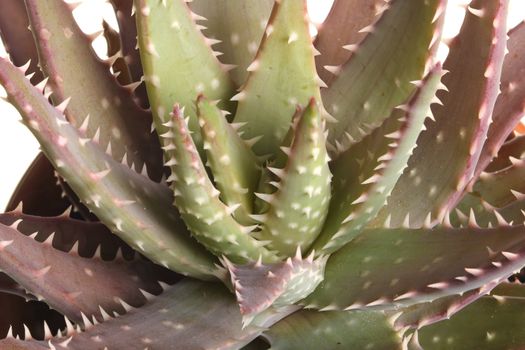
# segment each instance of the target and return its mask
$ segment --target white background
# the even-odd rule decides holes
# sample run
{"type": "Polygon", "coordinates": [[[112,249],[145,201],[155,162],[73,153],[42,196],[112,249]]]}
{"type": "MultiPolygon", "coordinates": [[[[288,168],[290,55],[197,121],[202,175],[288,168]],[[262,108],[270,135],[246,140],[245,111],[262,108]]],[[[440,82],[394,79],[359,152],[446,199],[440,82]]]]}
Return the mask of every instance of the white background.
{"type": "MultiPolygon", "coordinates": [[[[29,164],[37,153],[38,145],[29,132],[18,122],[19,117],[15,109],[0,99],[0,211],[3,210],[15,186],[29,164]]],[[[83,30],[89,33],[97,31],[103,17],[112,24],[116,25],[112,14],[110,5],[103,0],[84,0],[82,5],[75,10],[75,15],[83,30]],[[100,11],[102,5],[105,11],[100,11]]],[[[444,38],[452,37],[458,30],[462,20],[465,6],[470,1],[466,0],[449,0],[449,7],[444,32],[444,38]]],[[[332,0],[308,0],[311,20],[316,23],[320,23],[326,15],[332,0]]],[[[511,0],[510,3],[508,27],[510,28],[514,26],[525,17],[525,0],[511,0]]],[[[99,38],[94,44],[99,53],[104,51],[104,42],[99,38]]],[[[0,41],[0,55],[5,56],[4,49],[0,41]]],[[[0,88],[0,96],[5,96],[4,91],[0,88]]],[[[445,47],[443,53],[447,51],[445,47]]]]}

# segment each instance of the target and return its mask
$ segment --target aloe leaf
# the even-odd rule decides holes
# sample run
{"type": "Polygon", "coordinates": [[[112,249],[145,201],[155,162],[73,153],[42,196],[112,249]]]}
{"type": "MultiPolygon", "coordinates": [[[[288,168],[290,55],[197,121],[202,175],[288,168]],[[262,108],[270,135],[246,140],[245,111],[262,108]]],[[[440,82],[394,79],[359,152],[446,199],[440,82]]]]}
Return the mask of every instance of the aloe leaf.
{"type": "Polygon", "coordinates": [[[389,350],[402,350],[402,333],[398,333],[393,327],[390,319],[384,313],[376,311],[362,311],[340,312],[336,311],[322,312],[303,310],[285,318],[271,327],[263,336],[271,345],[270,350],[277,350],[302,349],[306,350],[331,349],[366,349],[389,350]]]}
{"type": "Polygon", "coordinates": [[[475,167],[485,140],[498,90],[500,73],[503,61],[506,38],[505,20],[507,11],[507,0],[488,2],[475,0],[469,7],[461,31],[451,44],[450,52],[442,68],[451,72],[442,79],[448,91],[443,90],[438,93],[438,98],[443,102],[443,106],[433,106],[433,117],[424,124],[427,130],[419,136],[416,148],[407,168],[396,185],[386,207],[379,215],[379,220],[383,220],[390,215],[392,224],[398,226],[404,221],[406,216],[410,215],[410,224],[415,227],[419,227],[430,213],[432,222],[440,221],[459,201],[465,187],[473,177],[475,167]],[[463,59],[467,56],[472,57],[468,62],[463,59]]]}
{"type": "Polygon", "coordinates": [[[267,25],[265,35],[255,59],[250,65],[248,69],[250,73],[247,80],[240,93],[232,99],[239,101],[234,121],[247,124],[240,128],[245,139],[261,137],[252,147],[258,156],[266,155],[276,156],[283,139],[289,128],[297,105],[305,106],[312,97],[320,102],[320,94],[314,60],[314,50],[311,42],[306,15],[306,2],[302,0],[284,0],[275,3],[270,20],[267,25]]]}
{"type": "Polygon", "coordinates": [[[504,60],[501,78],[501,92],[497,98],[492,118],[492,122],[489,128],[487,138],[483,147],[476,169],[474,179],[484,170],[496,153],[501,147],[507,137],[512,131],[523,115],[525,104],[525,88],[522,83],[525,79],[525,68],[522,58],[525,54],[525,49],[522,44],[525,39],[525,22],[521,22],[520,24],[511,30],[508,34],[507,48],[509,51],[504,60]]]}
{"type": "Polygon", "coordinates": [[[309,307],[326,310],[357,309],[367,307],[390,308],[424,302],[482,287],[497,279],[505,278],[521,267],[525,260],[524,226],[520,225],[486,229],[470,227],[464,228],[454,228],[440,227],[433,229],[394,229],[382,228],[367,230],[330,257],[325,268],[325,279],[314,292],[303,303],[309,307]]]}
{"type": "Polygon", "coordinates": [[[525,338],[519,328],[525,321],[522,310],[525,304],[525,294],[523,285],[515,284],[504,284],[492,291],[491,296],[486,296],[464,309],[459,313],[447,320],[423,328],[418,331],[419,345],[425,349],[485,349],[489,350],[510,349],[522,349],[525,345],[525,338]]]}
{"type": "Polygon", "coordinates": [[[314,45],[320,53],[316,58],[316,67],[320,77],[328,86],[336,76],[324,67],[332,68],[343,65],[350,57],[352,52],[343,47],[347,45],[357,45],[366,35],[361,29],[373,23],[378,12],[385,4],[385,0],[335,0],[326,19],[322,24],[314,41],[314,45]]]}
{"type": "Polygon", "coordinates": [[[60,110],[50,105],[46,99],[37,88],[33,87],[20,70],[4,59],[0,59],[0,82],[6,90],[10,101],[20,112],[26,124],[39,141],[59,174],[64,177],[90,210],[94,212],[105,225],[136,249],[142,252],[155,262],[179,272],[197,277],[211,279],[215,271],[213,258],[189,237],[175,210],[172,206],[172,193],[165,185],[155,183],[147,178],[130,170],[127,166],[116,162],[102,151],[94,141],[84,137],[65,119],[60,110]]]}
{"type": "Polygon", "coordinates": [[[257,188],[261,171],[258,158],[253,153],[249,146],[241,138],[237,132],[234,125],[229,124],[225,117],[227,112],[221,110],[213,103],[201,96],[197,101],[197,108],[202,137],[207,157],[207,163],[212,171],[215,183],[220,192],[220,199],[229,206],[240,205],[238,209],[234,211],[233,216],[240,223],[244,225],[253,224],[253,220],[248,216],[253,213],[254,194],[257,188]]]}
{"type": "Polygon", "coordinates": [[[17,66],[21,66],[30,61],[30,65],[27,72],[36,74],[30,79],[35,85],[44,79],[44,75],[38,66],[38,53],[33,38],[33,36],[29,29],[29,21],[24,2],[19,0],[3,0],[2,5],[2,10],[0,14],[0,35],[6,50],[9,54],[10,58],[17,66]]]}
{"type": "Polygon", "coordinates": [[[134,94],[141,106],[145,108],[149,108],[149,103],[145,84],[135,85],[139,82],[142,82],[143,76],[143,70],[138,49],[137,34],[137,26],[134,13],[133,12],[133,0],[109,0],[114,9],[119,29],[120,53],[121,57],[127,66],[130,78],[130,83],[134,83],[135,87],[134,94]]]}
{"type": "Polygon", "coordinates": [[[18,211],[6,212],[0,215],[0,223],[9,226],[17,222],[17,230],[24,235],[33,237],[37,242],[44,242],[52,236],[52,246],[60,251],[68,252],[76,245],[79,255],[83,257],[91,257],[98,253],[104,260],[111,260],[115,258],[117,254],[121,254],[125,257],[129,259],[133,258],[135,252],[117,236],[112,234],[110,230],[100,223],[82,221],[70,218],[67,211],[63,214],[59,216],[49,217],[43,217],[28,215],[18,211]]]}
{"type": "Polygon", "coordinates": [[[416,304],[397,311],[393,311],[391,317],[394,328],[398,330],[407,328],[418,329],[438,322],[445,321],[471,304],[489,293],[495,287],[507,278],[505,278],[493,281],[479,288],[456,295],[442,297],[429,302],[416,304]]]}
{"type": "Polygon", "coordinates": [[[185,280],[171,287],[158,297],[154,297],[149,303],[138,309],[129,308],[128,313],[117,318],[109,318],[103,323],[90,328],[84,332],[71,331],[64,337],[54,338],[48,341],[37,341],[33,340],[26,342],[11,338],[0,340],[0,346],[7,348],[17,346],[22,349],[49,349],[51,345],[58,349],[65,346],[72,350],[79,350],[95,348],[101,344],[109,349],[131,349],[135,348],[170,349],[237,349],[247,344],[261,333],[268,326],[265,324],[242,327],[241,316],[234,298],[229,291],[219,284],[209,284],[195,281],[185,280]]]}
{"type": "Polygon", "coordinates": [[[67,253],[58,250],[52,247],[52,237],[42,243],[20,233],[16,230],[17,222],[10,226],[0,224],[0,248],[2,253],[0,257],[0,268],[32,294],[41,299],[45,299],[48,304],[77,322],[82,321],[81,312],[88,315],[99,314],[99,305],[108,311],[120,310],[120,305],[115,298],[120,298],[136,306],[143,304],[144,298],[139,289],[143,289],[149,292],[158,291],[160,288],[155,277],[158,267],[144,260],[127,261],[122,259],[110,261],[104,261],[97,255],[92,258],[81,258],[75,249],[67,253]],[[96,283],[97,287],[93,288],[96,283]]]}
{"type": "Polygon", "coordinates": [[[120,34],[114,29],[104,20],[102,24],[103,30],[103,34],[106,41],[107,53],[108,57],[112,57],[113,62],[111,66],[113,73],[120,85],[127,85],[133,82],[130,74],[128,66],[125,61],[121,53],[121,49],[120,34]]]}
{"type": "Polygon", "coordinates": [[[350,148],[339,156],[332,164],[333,180],[332,198],[328,215],[322,233],[315,242],[313,248],[319,253],[334,252],[359,234],[368,222],[373,219],[384,204],[387,198],[406,165],[425,121],[430,112],[429,106],[434,100],[436,91],[443,73],[440,65],[436,65],[423,80],[418,83],[419,86],[407,103],[393,113],[381,126],[359,143],[350,148]]]}
{"type": "Polygon", "coordinates": [[[56,178],[54,174],[54,168],[47,158],[40,152],[30,165],[15,189],[6,207],[7,211],[15,210],[22,202],[23,204],[25,213],[42,216],[59,215],[65,211],[71,204],[61,196],[62,192],[60,186],[56,185],[56,178]]]}
{"type": "Polygon", "coordinates": [[[197,148],[190,135],[189,128],[184,118],[184,113],[179,106],[175,105],[172,115],[172,120],[167,125],[169,132],[160,136],[166,139],[164,148],[172,173],[168,181],[172,181],[171,186],[173,190],[175,205],[180,211],[182,218],[194,237],[208,249],[218,256],[224,255],[236,263],[243,263],[257,260],[260,256],[266,262],[274,262],[278,260],[276,256],[265,248],[262,243],[248,234],[256,228],[252,226],[243,226],[234,220],[232,215],[236,208],[235,206],[228,206],[219,200],[219,192],[213,185],[199,156],[197,148]]]}
{"type": "Polygon", "coordinates": [[[475,224],[481,227],[498,226],[502,224],[501,217],[496,212],[497,210],[499,214],[501,214],[499,209],[491,205],[482,198],[476,193],[469,192],[464,195],[462,199],[450,214],[447,220],[449,220],[452,226],[457,227],[463,226],[464,227],[475,224]]]}
{"type": "Polygon", "coordinates": [[[257,237],[264,241],[269,241],[268,247],[277,251],[286,256],[291,256],[298,248],[302,251],[306,251],[319,233],[327,214],[330,196],[330,182],[331,176],[328,164],[329,158],[326,150],[324,124],[317,102],[312,98],[297,122],[293,132],[293,142],[290,148],[284,148],[288,154],[288,159],[284,168],[268,168],[280,179],[276,184],[278,190],[273,195],[256,194],[269,204],[269,211],[255,217],[262,223],[261,231],[257,233],[257,237]]]}
{"type": "Polygon", "coordinates": [[[35,297],[30,294],[20,285],[15,281],[5,274],[0,272],[0,293],[15,295],[24,298],[26,301],[36,299],[35,297]]]}
{"type": "MultiPolygon", "coordinates": [[[[185,107],[190,118],[190,129],[193,133],[192,137],[201,152],[202,142],[200,135],[194,103],[197,95],[202,93],[212,100],[228,101],[233,94],[234,89],[226,71],[214,55],[209,42],[194,23],[194,16],[183,0],[166,1],[150,0],[135,0],[136,14],[138,33],[138,40],[146,85],[156,128],[159,135],[169,131],[163,124],[170,120],[169,114],[176,102],[185,107]]],[[[231,105],[222,103],[220,108],[231,109],[231,105]]]]}
{"type": "Polygon", "coordinates": [[[514,163],[507,168],[493,173],[481,173],[479,178],[473,186],[472,191],[476,193],[487,202],[496,207],[503,207],[510,204],[516,200],[516,194],[523,193],[525,192],[525,187],[523,183],[523,178],[525,175],[525,160],[513,158],[510,159],[514,163]]]}
{"type": "Polygon", "coordinates": [[[441,15],[447,1],[439,0],[424,1],[414,0],[395,0],[388,3],[379,20],[371,26],[361,29],[369,33],[359,45],[348,47],[354,52],[349,61],[342,66],[330,67],[337,76],[328,89],[322,90],[323,101],[328,111],[338,122],[329,124],[329,142],[343,152],[352,144],[359,141],[387,118],[395,107],[405,102],[413,90],[413,86],[409,83],[422,77],[426,65],[431,61],[435,48],[439,42],[441,31],[441,15]]]}
{"type": "Polygon", "coordinates": [[[496,157],[485,167],[484,171],[489,172],[495,172],[503,169],[508,167],[512,165],[510,158],[512,157],[520,159],[525,155],[525,135],[519,135],[505,142],[500,148],[496,157]]]}
{"type": "Polygon", "coordinates": [[[231,280],[240,308],[244,323],[251,323],[256,316],[271,307],[281,308],[291,305],[304,298],[316,289],[323,278],[324,269],[326,262],[326,256],[314,260],[312,254],[304,260],[299,249],[296,254],[293,258],[288,257],[286,261],[274,264],[263,264],[259,261],[248,265],[235,265],[225,259],[223,261],[229,272],[231,280]]]}
{"type": "Polygon", "coordinates": [[[49,308],[45,303],[36,301],[27,301],[20,297],[7,294],[0,294],[0,306],[2,309],[2,319],[0,322],[0,340],[8,336],[18,337],[25,334],[26,327],[30,328],[35,336],[41,337],[43,339],[46,332],[46,328],[55,334],[60,328],[65,327],[64,316],[54,310],[49,308]]]}
{"type": "Polygon", "coordinates": [[[206,28],[202,31],[208,38],[220,41],[214,47],[215,53],[223,63],[236,66],[229,74],[238,87],[245,82],[248,74],[247,69],[256,54],[273,7],[274,0],[194,0],[188,4],[194,12],[203,18],[198,18],[206,28]]]}
{"type": "Polygon", "coordinates": [[[80,30],[73,17],[69,6],[62,0],[41,1],[29,0],[26,3],[32,28],[39,52],[40,63],[49,79],[48,86],[52,91],[52,98],[57,104],[69,98],[72,98],[65,111],[66,116],[71,123],[77,127],[84,125],[88,136],[93,137],[97,135],[100,145],[104,148],[109,147],[110,153],[116,161],[120,161],[126,153],[128,160],[142,168],[144,162],[155,180],[160,180],[162,163],[158,139],[150,133],[151,115],[137,106],[131,97],[130,91],[119,85],[109,70],[109,64],[101,62],[92,48],[90,39],[80,30]],[[57,15],[61,21],[56,21],[57,15]]]}
{"type": "Polygon", "coordinates": [[[114,8],[119,29],[119,35],[121,47],[121,53],[129,69],[130,74],[133,81],[139,81],[142,77],[143,73],[140,58],[139,52],[137,48],[137,31],[136,22],[133,13],[133,0],[110,0],[110,2],[114,8]]]}

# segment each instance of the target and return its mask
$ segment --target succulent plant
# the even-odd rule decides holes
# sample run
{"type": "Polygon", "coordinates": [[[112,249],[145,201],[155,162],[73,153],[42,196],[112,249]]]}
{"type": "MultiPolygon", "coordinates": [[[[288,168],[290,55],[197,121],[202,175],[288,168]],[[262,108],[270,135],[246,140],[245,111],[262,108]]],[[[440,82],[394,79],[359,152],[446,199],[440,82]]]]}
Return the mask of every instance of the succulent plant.
{"type": "Polygon", "coordinates": [[[74,20],[71,5],[59,0],[4,0],[0,14],[0,30],[11,59],[0,58],[0,84],[43,150],[22,181],[0,221],[0,349],[457,349],[517,349],[525,346],[521,325],[525,287],[507,279],[525,265],[525,181],[525,138],[516,131],[525,107],[525,25],[521,24],[506,34],[507,0],[471,1],[459,34],[449,44],[450,51],[443,64],[436,58],[447,0],[337,0],[316,37],[310,35],[305,0],[112,0],[120,30],[103,25],[110,59],[101,61],[90,45],[95,36],[84,35],[74,20]]]}

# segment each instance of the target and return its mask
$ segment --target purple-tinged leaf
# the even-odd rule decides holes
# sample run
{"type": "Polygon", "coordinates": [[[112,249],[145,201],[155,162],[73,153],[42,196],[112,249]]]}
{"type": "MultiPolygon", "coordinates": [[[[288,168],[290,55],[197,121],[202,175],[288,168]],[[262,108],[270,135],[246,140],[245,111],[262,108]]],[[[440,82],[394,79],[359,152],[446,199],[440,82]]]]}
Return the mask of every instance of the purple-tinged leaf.
{"type": "Polygon", "coordinates": [[[420,227],[430,213],[432,222],[440,221],[460,200],[464,189],[472,178],[487,132],[499,87],[499,79],[504,56],[506,37],[505,25],[508,0],[488,1],[474,0],[471,5],[459,34],[452,42],[449,55],[442,68],[451,72],[443,77],[443,82],[448,90],[440,90],[437,96],[444,105],[434,105],[433,112],[434,119],[428,119],[425,125],[427,130],[421,133],[415,150],[406,169],[396,185],[388,201],[388,205],[379,214],[379,221],[383,221],[390,215],[392,225],[400,226],[409,214],[411,227],[420,227]]]}
{"type": "Polygon", "coordinates": [[[71,187],[104,224],[133,247],[154,261],[173,270],[196,277],[211,279],[215,277],[216,268],[213,257],[209,254],[190,237],[172,205],[172,194],[167,186],[153,182],[146,177],[131,171],[127,166],[116,162],[99,148],[95,142],[82,137],[76,129],[66,121],[60,110],[50,105],[46,99],[37,88],[33,87],[20,70],[4,59],[0,58],[0,82],[6,89],[8,98],[21,113],[25,123],[40,142],[47,156],[53,163],[58,173],[66,179],[71,187]]]}
{"type": "Polygon", "coordinates": [[[525,113],[525,64],[523,60],[525,53],[525,22],[521,22],[518,26],[514,28],[508,33],[509,37],[507,43],[507,47],[509,51],[504,60],[501,78],[501,92],[496,101],[492,118],[492,123],[489,128],[487,139],[483,147],[475,172],[474,179],[485,169],[505,141],[507,137],[512,131],[525,113]]]}
{"type": "Polygon", "coordinates": [[[111,64],[111,68],[113,73],[120,85],[127,85],[133,82],[130,75],[128,66],[125,61],[120,52],[121,48],[120,38],[120,34],[114,29],[104,20],[102,24],[103,29],[103,33],[106,43],[107,49],[107,53],[108,57],[112,57],[115,61],[111,64]]]}
{"type": "Polygon", "coordinates": [[[22,341],[11,338],[0,341],[0,347],[10,349],[9,345],[15,349],[60,349],[67,344],[67,349],[75,350],[96,349],[134,349],[139,348],[180,350],[199,349],[212,349],[231,350],[238,349],[247,344],[256,337],[268,326],[287,314],[279,314],[256,326],[242,327],[241,316],[234,298],[222,285],[186,280],[171,287],[158,297],[154,297],[148,304],[138,309],[131,308],[125,315],[113,319],[109,319],[81,333],[74,331],[63,337],[54,338],[49,341],[22,341]]]}
{"type": "Polygon", "coordinates": [[[324,67],[332,67],[342,66],[352,55],[352,51],[345,49],[344,46],[349,45],[357,45],[367,34],[360,30],[373,23],[380,9],[387,4],[384,0],[335,0],[327,17],[320,28],[313,44],[320,53],[316,58],[316,65],[317,71],[321,79],[329,86],[335,75],[324,67]]]}
{"type": "MultiPolygon", "coordinates": [[[[143,78],[143,71],[139,52],[137,46],[137,29],[135,17],[133,13],[133,0],[111,0],[110,2],[113,6],[118,24],[119,28],[120,52],[123,60],[127,66],[130,78],[132,83],[140,82],[143,78]]],[[[149,103],[145,85],[146,84],[140,84],[134,91],[134,95],[137,97],[140,104],[143,108],[149,108],[149,103]]]]}
{"type": "Polygon", "coordinates": [[[42,72],[38,66],[38,55],[32,34],[29,29],[29,22],[24,1],[18,0],[2,0],[0,15],[0,34],[5,47],[10,56],[10,59],[18,66],[22,66],[31,60],[28,73],[35,73],[31,80],[34,84],[38,83],[44,79],[42,72]]]}
{"type": "Polygon", "coordinates": [[[48,77],[48,87],[53,92],[52,99],[57,104],[72,98],[65,111],[68,120],[77,127],[85,126],[86,137],[95,138],[104,150],[109,146],[111,157],[120,162],[126,153],[128,161],[141,169],[144,162],[155,180],[160,180],[162,168],[161,152],[157,137],[150,132],[152,119],[150,114],[136,105],[129,90],[119,85],[109,68],[109,63],[101,62],[92,48],[90,39],[80,30],[73,17],[68,4],[61,0],[40,1],[36,0],[27,0],[26,3],[33,33],[36,40],[42,67],[48,77]]]}
{"type": "Polygon", "coordinates": [[[69,201],[62,197],[62,190],[56,183],[55,171],[52,165],[43,153],[39,153],[26,171],[13,193],[6,207],[7,211],[15,210],[22,202],[24,212],[28,214],[43,216],[61,215],[70,205],[69,201]]]}
{"type": "Polygon", "coordinates": [[[497,156],[487,165],[484,171],[489,172],[494,172],[508,167],[512,165],[510,158],[511,157],[519,159],[523,158],[525,155],[525,135],[521,135],[513,138],[507,141],[499,148],[497,156]]]}
{"type": "Polygon", "coordinates": [[[26,300],[30,300],[37,299],[33,295],[29,294],[23,287],[4,273],[0,273],[0,293],[10,294],[18,296],[23,298],[26,300]]]}
{"type": "Polygon", "coordinates": [[[35,337],[38,337],[43,340],[46,332],[45,325],[47,325],[52,334],[56,334],[60,328],[65,327],[64,316],[54,310],[49,308],[45,303],[33,300],[27,301],[24,299],[13,295],[0,293],[0,308],[2,311],[2,316],[0,319],[0,340],[11,335],[14,337],[22,337],[25,333],[26,327],[30,329],[35,337]]]}
{"type": "Polygon", "coordinates": [[[258,314],[272,306],[279,308],[291,305],[309,295],[319,284],[322,280],[327,257],[322,257],[314,260],[312,254],[307,259],[303,259],[298,249],[298,255],[283,262],[272,264],[263,264],[259,262],[246,265],[235,265],[225,259],[223,261],[229,272],[232,284],[245,322],[249,323],[258,314]]]}
{"type": "Polygon", "coordinates": [[[0,269],[7,274],[39,299],[45,299],[48,304],[70,318],[78,322],[82,320],[81,313],[88,315],[100,314],[99,305],[108,311],[121,310],[116,298],[120,298],[133,305],[141,305],[145,300],[139,289],[145,290],[151,293],[160,291],[160,287],[155,277],[160,267],[141,259],[130,261],[119,259],[111,261],[104,261],[97,256],[90,258],[83,258],[79,256],[75,249],[67,253],[58,250],[52,247],[51,238],[43,243],[38,242],[33,239],[22,234],[16,230],[16,224],[9,226],[0,224],[0,269]]]}
{"type": "Polygon", "coordinates": [[[125,61],[129,68],[130,74],[133,81],[139,81],[142,77],[143,73],[140,58],[139,52],[137,48],[137,32],[136,23],[133,13],[132,15],[133,7],[133,0],[110,0],[110,2],[114,8],[119,29],[121,48],[121,53],[125,61]]]}
{"type": "Polygon", "coordinates": [[[37,233],[33,238],[40,242],[44,242],[53,234],[53,247],[64,252],[69,252],[77,243],[77,248],[80,256],[85,257],[92,257],[99,248],[99,253],[103,259],[108,260],[114,259],[119,251],[125,258],[132,259],[135,253],[131,248],[102,224],[98,223],[82,221],[69,218],[67,214],[53,217],[46,217],[32,216],[15,211],[6,213],[0,214],[0,223],[9,226],[17,222],[17,230],[27,236],[37,233]]]}

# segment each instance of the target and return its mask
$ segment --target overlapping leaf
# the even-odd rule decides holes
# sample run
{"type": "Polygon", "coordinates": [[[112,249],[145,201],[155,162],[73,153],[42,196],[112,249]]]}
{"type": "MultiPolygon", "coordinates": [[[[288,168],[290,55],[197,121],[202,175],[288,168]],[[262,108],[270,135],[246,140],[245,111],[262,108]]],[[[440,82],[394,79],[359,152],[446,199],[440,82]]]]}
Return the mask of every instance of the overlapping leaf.
{"type": "Polygon", "coordinates": [[[444,106],[433,106],[433,118],[425,122],[426,129],[418,138],[418,145],[410,159],[408,167],[399,180],[388,201],[388,205],[380,214],[379,220],[383,220],[390,215],[392,224],[398,227],[409,214],[411,226],[419,227],[430,213],[432,221],[438,221],[457,204],[465,187],[472,178],[487,132],[499,87],[499,79],[504,55],[506,36],[505,22],[507,7],[507,0],[489,2],[473,1],[469,8],[462,29],[451,45],[450,53],[442,67],[450,72],[442,79],[449,91],[441,91],[438,95],[444,106]],[[467,55],[472,60],[464,60],[467,55]]]}

